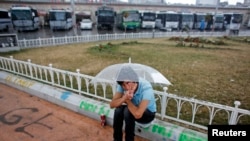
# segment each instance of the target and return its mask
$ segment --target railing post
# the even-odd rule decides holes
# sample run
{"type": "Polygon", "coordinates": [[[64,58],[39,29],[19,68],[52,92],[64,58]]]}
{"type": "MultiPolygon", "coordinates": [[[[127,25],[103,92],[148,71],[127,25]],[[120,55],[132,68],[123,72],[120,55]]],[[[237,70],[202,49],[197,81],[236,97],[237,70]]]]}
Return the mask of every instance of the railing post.
{"type": "Polygon", "coordinates": [[[26,60],[28,61],[28,66],[30,74],[30,78],[33,78],[33,75],[31,63],[31,59],[26,60]]]}
{"type": "Polygon", "coordinates": [[[26,39],[25,38],[23,39],[25,48],[27,47],[26,39]]]}
{"type": "Polygon", "coordinates": [[[49,70],[51,81],[52,86],[54,86],[54,75],[53,71],[52,64],[49,64],[50,70],[49,70]]]}
{"type": "Polygon", "coordinates": [[[163,121],[166,111],[166,105],[167,107],[166,103],[167,97],[166,96],[168,88],[167,87],[163,87],[164,93],[162,96],[161,103],[161,118],[163,121]]]}
{"type": "Polygon", "coordinates": [[[12,68],[14,72],[16,72],[15,69],[13,58],[13,56],[10,56],[12,68]]]}
{"type": "Polygon", "coordinates": [[[41,39],[39,36],[39,46],[42,46],[41,39]]]}
{"type": "Polygon", "coordinates": [[[155,38],[155,29],[153,29],[152,32],[152,38],[155,38]]]}
{"type": "Polygon", "coordinates": [[[55,45],[55,39],[53,35],[52,40],[53,40],[52,44],[55,45]]]}
{"type": "Polygon", "coordinates": [[[80,69],[76,69],[77,74],[77,78],[78,92],[79,96],[80,95],[81,89],[81,84],[80,73],[80,69]]]}
{"type": "Polygon", "coordinates": [[[65,36],[65,43],[67,44],[68,43],[67,38],[67,36],[65,36]]]}
{"type": "Polygon", "coordinates": [[[239,106],[241,105],[240,101],[236,101],[234,102],[235,106],[235,107],[231,114],[230,120],[229,121],[229,125],[236,125],[237,123],[238,111],[237,111],[239,106]]]}

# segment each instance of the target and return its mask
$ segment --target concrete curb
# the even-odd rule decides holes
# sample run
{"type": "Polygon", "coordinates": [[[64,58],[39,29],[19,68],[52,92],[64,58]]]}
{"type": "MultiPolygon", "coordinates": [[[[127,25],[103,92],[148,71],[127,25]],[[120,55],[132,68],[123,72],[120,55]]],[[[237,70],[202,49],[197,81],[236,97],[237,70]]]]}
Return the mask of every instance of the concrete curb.
{"type": "MultiPolygon", "coordinates": [[[[106,115],[107,124],[111,126],[113,125],[113,117],[114,109],[110,109],[109,105],[106,103],[91,99],[68,91],[44,84],[15,75],[1,71],[0,72],[0,82],[25,92],[43,99],[61,106],[89,117],[100,121],[100,115],[102,114],[106,115]]],[[[155,141],[207,141],[207,135],[196,131],[166,122],[157,119],[149,126],[145,128],[138,125],[135,126],[136,135],[155,141]]]]}

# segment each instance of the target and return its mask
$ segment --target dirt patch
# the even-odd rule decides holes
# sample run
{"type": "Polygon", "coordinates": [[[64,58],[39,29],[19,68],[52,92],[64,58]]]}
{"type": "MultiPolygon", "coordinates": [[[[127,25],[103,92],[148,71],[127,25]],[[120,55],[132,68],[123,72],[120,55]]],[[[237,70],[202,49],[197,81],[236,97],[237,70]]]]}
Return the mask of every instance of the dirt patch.
{"type": "MultiPolygon", "coordinates": [[[[113,139],[112,135],[113,131],[112,127],[108,126],[102,127],[99,121],[89,118],[85,116],[69,110],[54,104],[28,94],[13,88],[0,83],[0,139],[6,141],[70,141],[83,141],[87,140],[94,141],[112,141],[113,139]]],[[[148,141],[140,137],[136,136],[135,140],[138,141],[148,141]]]]}

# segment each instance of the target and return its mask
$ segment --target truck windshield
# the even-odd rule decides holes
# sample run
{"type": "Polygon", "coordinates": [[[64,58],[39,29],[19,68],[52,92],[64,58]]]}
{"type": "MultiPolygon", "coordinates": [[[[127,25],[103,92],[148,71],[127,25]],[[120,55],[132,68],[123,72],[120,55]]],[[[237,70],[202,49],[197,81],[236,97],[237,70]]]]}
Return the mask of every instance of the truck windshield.
{"type": "Polygon", "coordinates": [[[64,12],[50,12],[49,16],[50,14],[50,20],[58,20],[56,21],[60,20],[58,21],[62,20],[61,21],[65,20],[66,16],[66,13],[64,12]]]}
{"type": "Polygon", "coordinates": [[[156,17],[154,13],[144,13],[142,19],[148,21],[155,21],[155,19],[156,17]]]}
{"type": "Polygon", "coordinates": [[[166,21],[178,21],[178,15],[176,14],[167,14],[166,17],[166,21]]]}
{"type": "Polygon", "coordinates": [[[12,10],[11,12],[11,16],[13,20],[31,20],[32,18],[32,12],[29,10],[12,10]]]}
{"type": "Polygon", "coordinates": [[[114,16],[114,12],[113,11],[105,10],[99,10],[99,16],[114,16]]]}
{"type": "Polygon", "coordinates": [[[233,14],[233,18],[234,17],[232,21],[232,23],[241,23],[242,21],[242,15],[240,14],[233,14]]]}
{"type": "Polygon", "coordinates": [[[129,13],[127,17],[125,18],[124,16],[123,18],[125,22],[134,21],[140,21],[139,14],[137,13],[129,13]]]}
{"type": "Polygon", "coordinates": [[[187,22],[192,22],[193,20],[193,15],[182,15],[182,21],[187,22]]]}
{"type": "Polygon", "coordinates": [[[222,22],[220,23],[224,22],[224,17],[222,16],[216,16],[215,19],[216,22],[222,22]]]}

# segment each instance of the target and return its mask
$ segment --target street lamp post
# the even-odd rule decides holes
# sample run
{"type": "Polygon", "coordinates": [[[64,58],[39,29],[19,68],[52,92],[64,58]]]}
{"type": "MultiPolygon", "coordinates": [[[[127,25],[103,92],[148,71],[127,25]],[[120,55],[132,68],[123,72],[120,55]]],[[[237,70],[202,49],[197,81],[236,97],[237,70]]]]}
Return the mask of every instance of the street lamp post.
{"type": "Polygon", "coordinates": [[[72,18],[72,22],[73,26],[74,34],[77,35],[76,26],[76,22],[75,9],[75,5],[74,0],[71,0],[71,8],[73,13],[72,18]]]}
{"type": "Polygon", "coordinates": [[[216,0],[216,6],[215,13],[213,17],[213,32],[215,29],[215,23],[216,17],[218,10],[218,8],[219,0],[216,0]]]}

